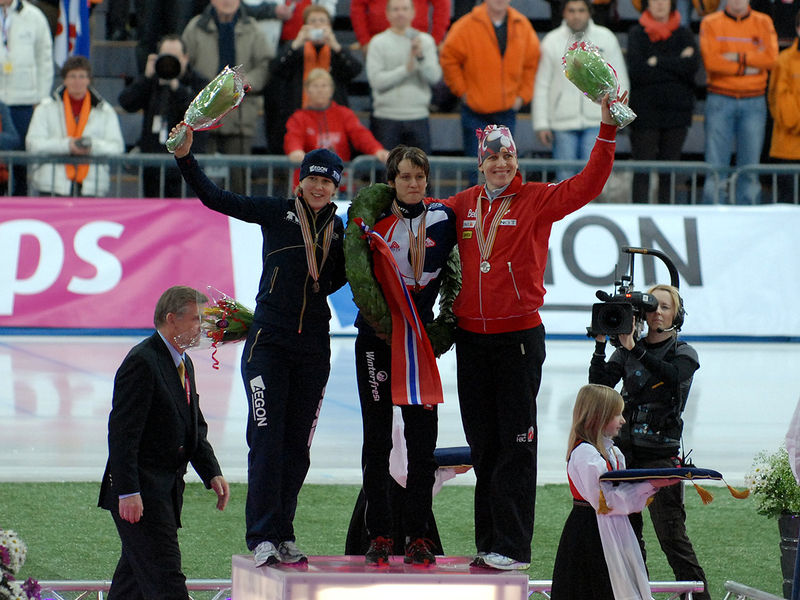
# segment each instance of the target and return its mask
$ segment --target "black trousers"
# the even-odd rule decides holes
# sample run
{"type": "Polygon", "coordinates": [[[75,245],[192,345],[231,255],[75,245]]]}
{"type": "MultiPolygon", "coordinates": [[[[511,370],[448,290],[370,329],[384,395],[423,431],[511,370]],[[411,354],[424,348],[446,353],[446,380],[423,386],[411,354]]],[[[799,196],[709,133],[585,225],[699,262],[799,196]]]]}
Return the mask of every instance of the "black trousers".
{"type": "Polygon", "coordinates": [[[431,149],[429,119],[405,120],[387,119],[371,116],[371,130],[378,141],[386,148],[393,148],[400,144],[417,147],[430,155],[431,149]]]}
{"type": "Polygon", "coordinates": [[[298,495],[310,467],[310,449],[330,369],[329,335],[300,335],[270,327],[261,329],[253,327],[244,348],[241,367],[249,405],[247,426],[248,458],[248,486],[246,504],[246,542],[251,551],[264,540],[276,544],[295,540],[293,525],[298,495]]]}
{"type": "MultiPolygon", "coordinates": [[[[688,131],[688,127],[644,128],[631,129],[631,144],[632,158],[636,160],[661,161],[680,161],[682,148],[686,139],[688,131]]],[[[649,198],[649,173],[635,173],[633,179],[632,203],[647,203],[649,198]]],[[[670,173],[659,174],[658,195],[658,204],[670,204],[670,173]]],[[[676,175],[676,183],[680,180],[676,175]]]]}
{"type": "MultiPolygon", "coordinates": [[[[390,496],[392,480],[389,471],[389,457],[392,447],[392,428],[393,406],[391,392],[391,350],[389,345],[373,335],[360,333],[355,341],[356,372],[362,416],[363,436],[362,456],[363,488],[366,502],[365,519],[368,534],[372,539],[379,536],[392,537],[394,529],[390,496]]],[[[402,495],[403,504],[399,511],[406,536],[412,538],[424,537],[429,527],[428,521],[432,508],[432,490],[435,479],[436,463],[434,457],[438,428],[438,419],[436,406],[401,406],[407,450],[408,471],[405,491],[402,495]]]]}
{"type": "MultiPolygon", "coordinates": [[[[693,598],[701,600],[710,600],[707,578],[699,563],[687,534],[685,525],[686,515],[683,499],[683,483],[662,488],[654,495],[648,508],[657,538],[677,581],[704,581],[705,592],[693,592],[693,598]]],[[[674,464],[671,458],[642,460],[632,457],[631,462],[627,464],[628,468],[673,468],[674,464]]],[[[642,513],[632,513],[629,518],[642,550],[642,555],[646,563],[646,553],[643,535],[643,520],[642,513]]]]}
{"type": "Polygon", "coordinates": [[[133,524],[122,519],[118,513],[111,511],[121,542],[121,555],[114,573],[108,596],[109,600],[187,600],[189,597],[185,582],[185,577],[181,570],[181,558],[176,523],[150,522],[145,515],[138,523],[133,524]]]}
{"type": "Polygon", "coordinates": [[[476,479],[474,509],[476,547],[478,552],[496,552],[523,562],[530,562],[535,509],[538,434],[536,420],[536,402],[545,355],[544,326],[531,329],[499,334],[477,334],[458,329],[456,339],[458,394],[465,435],[471,450],[476,479]]]}

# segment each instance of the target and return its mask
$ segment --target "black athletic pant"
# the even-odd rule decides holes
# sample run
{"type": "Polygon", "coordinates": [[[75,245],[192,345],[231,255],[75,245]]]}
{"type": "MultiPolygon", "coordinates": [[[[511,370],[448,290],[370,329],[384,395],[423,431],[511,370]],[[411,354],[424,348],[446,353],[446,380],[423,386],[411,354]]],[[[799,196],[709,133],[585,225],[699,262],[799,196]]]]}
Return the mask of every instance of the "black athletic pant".
{"type": "Polygon", "coordinates": [[[496,552],[523,562],[530,562],[535,509],[537,444],[536,403],[545,356],[544,327],[540,326],[532,329],[498,334],[477,334],[458,329],[456,339],[458,393],[464,430],[471,450],[476,479],[474,510],[476,547],[479,552],[496,552]]]}
{"type": "Polygon", "coordinates": [[[248,485],[246,507],[247,547],[252,550],[264,540],[275,544],[295,540],[293,525],[298,495],[310,466],[310,448],[330,369],[330,354],[329,335],[299,335],[294,332],[268,326],[263,328],[252,328],[244,348],[241,367],[248,400],[247,442],[249,447],[248,460],[248,485]]]}
{"type": "MultiPolygon", "coordinates": [[[[355,341],[356,371],[362,415],[363,433],[362,459],[363,485],[366,501],[365,521],[370,539],[380,536],[391,537],[394,529],[390,499],[391,479],[389,472],[389,457],[392,447],[392,428],[393,406],[391,394],[391,350],[389,345],[373,335],[360,333],[355,341]]],[[[437,410],[435,406],[401,406],[407,450],[408,471],[406,488],[403,498],[404,503],[401,512],[405,534],[411,538],[423,537],[428,528],[427,518],[431,513],[433,488],[436,466],[434,454],[438,430],[437,410]]]]}

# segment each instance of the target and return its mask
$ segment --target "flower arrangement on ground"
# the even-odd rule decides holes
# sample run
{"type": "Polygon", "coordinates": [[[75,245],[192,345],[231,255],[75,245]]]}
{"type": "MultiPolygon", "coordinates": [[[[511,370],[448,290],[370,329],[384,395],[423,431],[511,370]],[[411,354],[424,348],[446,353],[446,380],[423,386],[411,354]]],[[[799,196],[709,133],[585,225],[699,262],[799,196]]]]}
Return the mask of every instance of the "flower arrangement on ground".
{"type": "Polygon", "coordinates": [[[27,548],[24,542],[20,539],[15,531],[0,529],[0,600],[29,600],[33,599],[40,600],[40,587],[36,580],[29,578],[23,582],[17,581],[15,576],[24,564],[27,553],[27,548]]]}
{"type": "Polygon", "coordinates": [[[785,447],[781,446],[776,452],[769,453],[764,451],[756,455],[750,472],[746,477],[746,482],[756,503],[756,512],[771,518],[777,518],[783,514],[800,513],[800,488],[795,479],[790,466],[788,453],[785,447]]]}

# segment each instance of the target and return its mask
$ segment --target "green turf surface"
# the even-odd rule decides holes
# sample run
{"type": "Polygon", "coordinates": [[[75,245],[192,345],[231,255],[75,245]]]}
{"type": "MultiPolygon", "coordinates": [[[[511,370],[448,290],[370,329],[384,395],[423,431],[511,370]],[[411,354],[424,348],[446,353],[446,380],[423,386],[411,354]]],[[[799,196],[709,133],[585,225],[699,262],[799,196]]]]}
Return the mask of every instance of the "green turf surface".
{"type": "MultiPolygon", "coordinates": [[[[110,580],[119,552],[119,542],[109,513],[96,507],[99,483],[0,483],[0,527],[15,530],[28,546],[28,557],[21,576],[39,579],[110,580]]],[[[704,506],[690,485],[686,489],[688,530],[699,559],[706,572],[713,598],[724,598],[724,581],[733,580],[780,596],[782,580],[777,522],[756,514],[751,500],[733,500],[726,488],[708,487],[716,499],[704,506]]],[[[246,485],[233,484],[230,504],[223,514],[214,509],[215,495],[198,484],[188,484],[185,496],[182,528],[180,535],[185,575],[191,579],[230,579],[231,554],[247,553],[244,541],[244,506],[246,485]]],[[[295,524],[299,547],[311,555],[342,554],[348,523],[358,491],[358,486],[330,485],[306,485],[301,492],[295,524]]],[[[538,487],[532,564],[528,575],[533,579],[550,579],[559,536],[572,502],[566,485],[547,485],[538,487]]],[[[436,498],[434,510],[445,551],[451,555],[468,555],[474,551],[472,520],[472,487],[447,485],[436,498]]],[[[646,515],[645,528],[651,580],[674,580],[646,515]]]]}

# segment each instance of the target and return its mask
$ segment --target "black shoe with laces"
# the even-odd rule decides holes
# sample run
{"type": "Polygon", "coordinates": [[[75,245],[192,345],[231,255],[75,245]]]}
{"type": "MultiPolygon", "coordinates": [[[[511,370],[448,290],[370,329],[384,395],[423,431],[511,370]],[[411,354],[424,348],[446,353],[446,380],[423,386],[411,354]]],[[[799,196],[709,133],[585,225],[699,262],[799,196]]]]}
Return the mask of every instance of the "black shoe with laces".
{"type": "Polygon", "coordinates": [[[407,564],[424,565],[435,564],[436,560],[435,556],[430,548],[431,541],[421,538],[415,538],[407,542],[405,552],[404,562],[407,564]]]}
{"type": "Polygon", "coordinates": [[[389,565],[389,557],[393,549],[393,540],[390,538],[379,536],[371,540],[369,548],[365,555],[365,563],[375,565],[389,565]]]}

